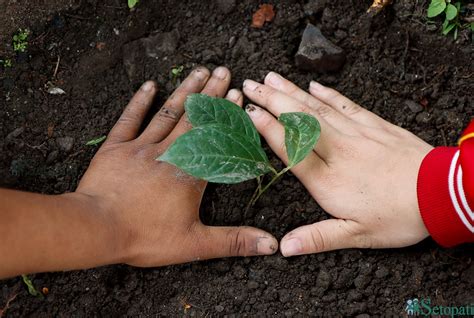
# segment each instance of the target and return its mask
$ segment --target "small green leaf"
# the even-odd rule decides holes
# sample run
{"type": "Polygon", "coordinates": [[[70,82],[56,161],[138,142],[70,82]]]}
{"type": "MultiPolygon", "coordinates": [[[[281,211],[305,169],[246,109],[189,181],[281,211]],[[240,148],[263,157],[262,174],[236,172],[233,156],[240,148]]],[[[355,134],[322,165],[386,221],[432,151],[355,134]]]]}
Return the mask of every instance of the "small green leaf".
{"type": "Polygon", "coordinates": [[[445,11],[446,17],[447,20],[450,21],[454,19],[457,16],[458,12],[457,8],[453,5],[452,4],[448,4],[445,11]]]}
{"type": "Polygon", "coordinates": [[[285,126],[285,143],[289,161],[288,166],[291,168],[303,160],[312,150],[316,144],[320,136],[321,128],[318,120],[314,117],[308,114],[300,112],[295,112],[291,113],[285,113],[281,114],[278,120],[285,126]]]}
{"type": "Polygon", "coordinates": [[[453,23],[448,23],[450,22],[446,20],[444,24],[443,22],[443,27],[442,34],[444,35],[446,35],[457,25],[453,23]]]}
{"type": "Polygon", "coordinates": [[[90,146],[96,145],[101,143],[108,137],[104,135],[104,136],[99,137],[88,141],[85,145],[90,146]]]}
{"type": "Polygon", "coordinates": [[[131,9],[135,7],[139,1],[140,0],[128,0],[128,7],[131,9]]]}
{"type": "Polygon", "coordinates": [[[210,124],[222,124],[228,126],[233,130],[254,140],[260,146],[260,137],[253,123],[247,113],[240,107],[226,99],[210,97],[203,94],[192,94],[187,99],[185,103],[185,107],[188,118],[194,127],[204,126],[210,124]]]}
{"type": "Polygon", "coordinates": [[[445,9],[446,8],[446,4],[445,0],[432,0],[428,8],[427,15],[430,18],[437,16],[442,13],[445,9]]]}
{"type": "Polygon", "coordinates": [[[231,184],[246,181],[269,172],[271,168],[266,155],[262,148],[252,139],[245,135],[240,134],[236,132],[229,127],[221,124],[213,124],[194,128],[190,131],[178,137],[165,153],[157,159],[174,165],[190,175],[202,179],[212,182],[231,184]]]}
{"type": "Polygon", "coordinates": [[[43,295],[39,292],[37,291],[32,282],[30,278],[26,275],[21,275],[22,279],[24,283],[27,287],[29,294],[36,297],[41,297],[42,299],[43,295]]]}

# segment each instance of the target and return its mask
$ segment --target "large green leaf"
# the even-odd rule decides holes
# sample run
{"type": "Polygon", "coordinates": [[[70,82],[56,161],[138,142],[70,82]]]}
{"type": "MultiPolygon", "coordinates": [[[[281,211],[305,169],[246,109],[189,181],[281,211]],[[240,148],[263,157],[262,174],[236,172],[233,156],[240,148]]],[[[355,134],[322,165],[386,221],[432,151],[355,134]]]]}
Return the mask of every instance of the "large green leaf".
{"type": "Polygon", "coordinates": [[[198,127],[197,127],[177,138],[176,140],[164,154],[157,159],[174,165],[192,176],[212,182],[221,183],[237,183],[251,179],[264,174],[270,171],[270,165],[266,155],[262,148],[252,139],[247,136],[237,133],[229,127],[221,124],[212,124],[198,127]]]}
{"type": "Polygon", "coordinates": [[[454,5],[450,4],[448,4],[446,8],[445,15],[446,13],[446,20],[450,21],[454,19],[457,15],[458,14],[458,10],[454,5]]]}
{"type": "Polygon", "coordinates": [[[286,149],[289,161],[288,166],[291,168],[303,160],[312,150],[316,144],[320,136],[321,129],[318,120],[314,117],[308,114],[300,112],[294,112],[292,113],[284,113],[280,115],[279,120],[285,126],[285,141],[286,149]]]}
{"type": "Polygon", "coordinates": [[[446,6],[446,1],[444,0],[431,0],[431,2],[428,8],[427,15],[430,18],[437,16],[443,12],[445,10],[446,6]]]}
{"type": "Polygon", "coordinates": [[[216,98],[201,94],[192,94],[187,99],[185,103],[185,107],[187,115],[194,128],[197,127],[212,124],[222,124],[228,126],[233,130],[252,139],[260,145],[260,137],[251,119],[243,109],[235,104],[223,98],[216,98]]]}

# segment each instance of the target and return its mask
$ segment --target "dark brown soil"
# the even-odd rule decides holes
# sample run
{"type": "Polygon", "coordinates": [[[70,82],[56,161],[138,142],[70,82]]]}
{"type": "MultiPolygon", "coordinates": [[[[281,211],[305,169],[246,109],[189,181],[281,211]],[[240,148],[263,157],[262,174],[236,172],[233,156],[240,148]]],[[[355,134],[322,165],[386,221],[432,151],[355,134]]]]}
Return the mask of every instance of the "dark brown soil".
{"type": "MultiPolygon", "coordinates": [[[[8,39],[17,27],[30,28],[32,32],[28,53],[15,56],[13,67],[0,72],[0,180],[2,186],[51,194],[74,190],[96,149],[83,145],[90,139],[106,134],[141,81],[154,78],[160,85],[159,105],[175,88],[169,72],[174,65],[184,65],[185,73],[201,63],[211,68],[222,64],[234,71],[233,86],[239,87],[245,78],[261,80],[269,70],[277,71],[305,88],[312,78],[336,88],[359,103],[435,145],[454,145],[462,129],[474,115],[473,98],[474,86],[473,47],[469,30],[461,32],[458,41],[442,36],[424,17],[428,1],[400,0],[373,19],[365,14],[370,1],[327,1],[326,9],[311,18],[327,37],[346,51],[347,61],[340,73],[313,74],[296,70],[293,57],[308,18],[305,14],[303,1],[273,1],[277,14],[275,20],[260,30],[250,28],[251,15],[258,7],[258,1],[219,1],[228,5],[218,6],[212,1],[141,1],[137,10],[129,12],[125,0],[84,1],[55,8],[0,1],[1,6],[27,6],[29,10],[17,11],[21,18],[14,19],[15,10],[0,14],[0,21],[3,39],[8,39]],[[139,52],[133,58],[136,68],[130,80],[125,69],[123,45],[158,32],[179,31],[178,49],[175,53],[153,59],[139,52]],[[45,85],[49,81],[64,89],[67,95],[47,95],[45,85]],[[58,74],[53,78],[59,56],[58,74]]],[[[33,276],[36,287],[49,287],[49,293],[43,300],[30,296],[18,278],[0,282],[0,309],[8,298],[18,293],[6,313],[6,317],[23,317],[220,316],[331,316],[404,315],[405,302],[411,298],[429,298],[437,305],[465,305],[474,303],[474,283],[473,245],[444,250],[429,239],[413,247],[395,250],[349,250],[285,259],[279,254],[271,257],[226,259],[153,269],[139,269],[121,265],[76,272],[41,274],[33,276]]],[[[242,211],[255,185],[250,182],[235,186],[209,185],[202,208],[202,219],[209,224],[230,225],[245,224],[257,226],[274,233],[278,238],[295,227],[328,217],[293,176],[288,175],[270,190],[244,220],[242,211]]],[[[0,58],[13,54],[6,41],[0,45],[0,58]]]]}

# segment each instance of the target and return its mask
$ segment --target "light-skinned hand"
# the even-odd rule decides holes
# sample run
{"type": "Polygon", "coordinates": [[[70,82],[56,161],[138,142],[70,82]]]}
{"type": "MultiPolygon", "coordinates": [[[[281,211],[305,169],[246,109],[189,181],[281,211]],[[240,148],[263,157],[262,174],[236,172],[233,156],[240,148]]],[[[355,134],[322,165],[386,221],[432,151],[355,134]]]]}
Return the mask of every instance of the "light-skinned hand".
{"type": "Polygon", "coordinates": [[[306,112],[316,117],[321,123],[321,137],[314,150],[306,159],[292,169],[293,173],[303,184],[321,207],[330,214],[333,218],[295,229],[285,235],[280,243],[281,253],[286,256],[314,253],[347,248],[381,248],[402,247],[414,244],[426,238],[428,234],[420,215],[417,198],[417,174],[423,158],[432,149],[430,145],[406,130],[391,124],[353,102],[336,91],[313,81],[309,88],[309,94],[278,74],[272,72],[267,75],[263,84],[250,80],[245,80],[243,88],[244,94],[261,107],[248,107],[247,111],[257,128],[273,150],[283,161],[287,162],[284,138],[284,127],[275,119],[283,112],[306,112]]]}

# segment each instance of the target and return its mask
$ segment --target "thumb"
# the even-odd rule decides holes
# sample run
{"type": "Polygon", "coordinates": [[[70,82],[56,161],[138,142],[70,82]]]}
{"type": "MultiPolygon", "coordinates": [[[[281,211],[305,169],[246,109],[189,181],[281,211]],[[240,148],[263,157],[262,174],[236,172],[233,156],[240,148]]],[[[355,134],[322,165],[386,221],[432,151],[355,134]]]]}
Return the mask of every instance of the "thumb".
{"type": "Polygon", "coordinates": [[[246,226],[236,227],[212,227],[201,224],[197,234],[199,238],[199,252],[201,259],[222,258],[220,257],[243,256],[270,255],[275,253],[278,249],[278,241],[270,234],[262,230],[255,228],[246,226]]]}
{"type": "Polygon", "coordinates": [[[359,247],[356,238],[356,222],[350,220],[336,219],[329,219],[312,224],[300,227],[286,234],[281,241],[280,249],[283,256],[287,257],[291,256],[315,253],[347,248],[359,247]]]}

